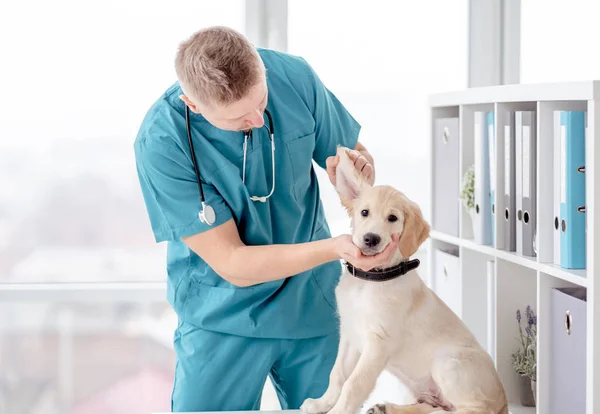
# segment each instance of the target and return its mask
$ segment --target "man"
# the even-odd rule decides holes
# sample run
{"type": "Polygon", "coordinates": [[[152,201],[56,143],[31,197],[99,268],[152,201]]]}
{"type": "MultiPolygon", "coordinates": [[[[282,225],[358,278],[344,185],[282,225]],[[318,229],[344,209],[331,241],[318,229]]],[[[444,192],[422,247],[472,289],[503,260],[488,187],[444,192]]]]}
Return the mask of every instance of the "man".
{"type": "Polygon", "coordinates": [[[332,239],[324,214],[312,160],[325,169],[335,184],[336,147],[340,145],[357,149],[352,155],[356,167],[372,181],[374,176],[373,161],[365,147],[358,142],[359,126],[303,59],[271,50],[257,49],[239,33],[227,28],[215,27],[201,30],[180,45],[176,59],[177,82],[158,99],[145,116],[134,145],[140,183],[156,242],[168,241],[168,298],[179,318],[174,340],[177,359],[172,402],[172,411],[258,410],[267,374],[273,380],[283,409],[297,409],[306,397],[319,397],[325,390],[337,352],[338,338],[334,291],[340,272],[340,257],[365,270],[382,265],[390,257],[394,244],[378,256],[364,257],[347,234],[332,239]],[[189,110],[190,130],[205,200],[215,213],[213,224],[199,219],[200,195],[186,128],[186,105],[189,110]],[[264,118],[265,110],[273,117],[274,152],[264,118]],[[250,199],[271,193],[263,202],[250,199]],[[252,137],[244,136],[251,129],[252,137]]]}

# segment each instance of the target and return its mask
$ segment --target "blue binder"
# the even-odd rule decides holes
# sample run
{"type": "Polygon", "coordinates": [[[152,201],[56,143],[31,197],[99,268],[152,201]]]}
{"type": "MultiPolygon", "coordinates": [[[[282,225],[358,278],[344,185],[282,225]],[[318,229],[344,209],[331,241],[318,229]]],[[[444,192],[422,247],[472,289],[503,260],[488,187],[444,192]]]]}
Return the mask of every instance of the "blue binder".
{"type": "Polygon", "coordinates": [[[495,232],[495,215],[496,205],[495,200],[496,178],[496,153],[494,119],[494,112],[492,111],[487,113],[487,121],[489,145],[489,163],[490,185],[490,195],[491,217],[491,242],[492,246],[496,247],[495,232]]]}
{"type": "Polygon", "coordinates": [[[561,268],[578,269],[584,269],[586,265],[586,234],[585,193],[586,186],[585,173],[585,111],[561,111],[560,118],[561,137],[560,190],[560,264],[561,268]]]}

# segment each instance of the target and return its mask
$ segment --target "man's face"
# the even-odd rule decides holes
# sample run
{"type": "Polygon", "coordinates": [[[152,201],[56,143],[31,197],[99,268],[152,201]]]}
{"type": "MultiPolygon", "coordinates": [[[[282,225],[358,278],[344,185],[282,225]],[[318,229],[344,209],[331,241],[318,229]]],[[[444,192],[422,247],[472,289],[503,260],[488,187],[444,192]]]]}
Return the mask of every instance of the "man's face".
{"type": "Polygon", "coordinates": [[[263,114],[267,105],[268,97],[268,91],[266,83],[263,79],[261,82],[251,89],[248,95],[244,98],[227,106],[220,106],[216,107],[212,106],[195,105],[189,101],[188,97],[182,96],[183,99],[193,112],[200,113],[214,126],[222,130],[235,131],[241,131],[253,128],[261,128],[264,124],[263,114]]]}

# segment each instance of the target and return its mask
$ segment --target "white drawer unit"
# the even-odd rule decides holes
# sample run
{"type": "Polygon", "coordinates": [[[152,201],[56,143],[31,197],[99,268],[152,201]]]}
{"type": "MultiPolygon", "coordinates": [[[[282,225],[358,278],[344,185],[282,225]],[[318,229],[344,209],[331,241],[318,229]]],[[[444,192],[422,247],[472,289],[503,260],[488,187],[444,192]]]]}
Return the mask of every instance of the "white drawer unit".
{"type": "Polygon", "coordinates": [[[460,317],[461,315],[461,285],[462,287],[460,268],[458,255],[442,250],[436,249],[434,253],[434,266],[433,289],[438,296],[460,317]]]}
{"type": "Polygon", "coordinates": [[[550,414],[585,414],[586,390],[586,333],[587,329],[586,306],[586,291],[584,287],[552,289],[551,304],[551,317],[550,326],[551,332],[550,355],[550,414]]]}

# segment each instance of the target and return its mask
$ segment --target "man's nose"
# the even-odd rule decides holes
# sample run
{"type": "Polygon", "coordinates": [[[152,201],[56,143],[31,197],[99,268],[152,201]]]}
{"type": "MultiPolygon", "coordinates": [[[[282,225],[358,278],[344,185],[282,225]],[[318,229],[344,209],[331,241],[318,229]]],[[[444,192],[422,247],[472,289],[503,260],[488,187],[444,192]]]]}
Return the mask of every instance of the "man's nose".
{"type": "Polygon", "coordinates": [[[254,128],[261,128],[264,124],[263,112],[258,110],[252,112],[252,114],[248,120],[249,126],[253,127],[254,128]]]}

